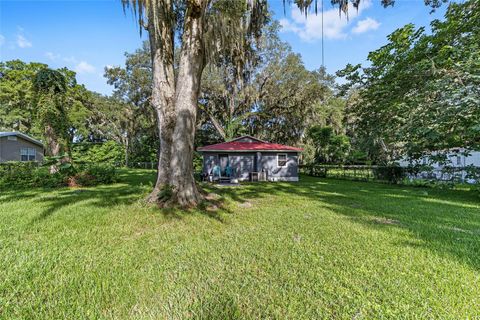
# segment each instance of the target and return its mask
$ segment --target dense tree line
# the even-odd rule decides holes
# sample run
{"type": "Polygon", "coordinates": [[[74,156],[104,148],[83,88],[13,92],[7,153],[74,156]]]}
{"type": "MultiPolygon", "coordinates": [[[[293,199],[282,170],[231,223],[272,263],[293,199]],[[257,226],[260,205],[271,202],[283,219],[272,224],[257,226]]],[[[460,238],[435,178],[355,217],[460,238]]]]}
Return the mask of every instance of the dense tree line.
{"type": "MultiPolygon", "coordinates": [[[[150,46],[145,42],[143,47],[132,53],[127,53],[124,67],[116,66],[105,69],[105,78],[114,88],[111,96],[107,97],[90,91],[75,82],[75,72],[66,69],[50,70],[47,65],[38,63],[25,63],[18,60],[5,62],[0,64],[2,94],[0,131],[18,130],[45,141],[49,139],[44,130],[47,126],[44,120],[59,117],[56,122],[63,125],[57,131],[58,135],[64,137],[65,150],[59,153],[73,153],[74,160],[103,161],[107,151],[113,155],[107,159],[118,163],[141,162],[155,162],[158,151],[156,123],[151,103],[151,93],[152,65],[149,56],[150,46]],[[43,72],[50,74],[63,74],[65,83],[65,92],[55,92],[55,97],[61,99],[61,114],[44,115],[38,107],[34,84],[37,75],[43,72]],[[114,141],[118,147],[111,144],[101,145],[107,141],[114,141]],[[119,156],[119,150],[123,150],[123,157],[119,156]],[[100,154],[96,159],[92,154],[100,154]]],[[[242,134],[251,134],[264,139],[282,143],[301,144],[308,126],[319,123],[326,125],[332,123],[338,129],[341,123],[342,112],[331,107],[328,101],[333,99],[334,79],[320,70],[311,72],[305,69],[300,56],[292,52],[290,47],[278,38],[278,23],[268,24],[259,48],[251,54],[256,56],[257,62],[249,68],[250,77],[245,75],[240,78],[225,75],[233,66],[227,61],[220,61],[208,66],[204,75],[198,104],[200,113],[196,125],[198,129],[195,147],[227,140],[242,134]],[[231,92],[232,86],[237,86],[236,93],[231,92]]]]}
{"type": "MultiPolygon", "coordinates": [[[[90,143],[113,141],[123,150],[123,162],[158,160],[158,179],[149,200],[156,201],[163,187],[172,188],[172,202],[184,205],[195,205],[201,197],[193,181],[192,162],[196,146],[230,139],[242,133],[281,143],[301,145],[305,147],[304,162],[389,162],[404,154],[416,156],[426,151],[462,145],[472,147],[478,144],[478,0],[450,5],[445,21],[432,22],[432,35],[408,25],[389,35],[389,44],[369,54],[370,67],[348,66],[337,74],[347,79],[347,84],[339,87],[334,78],[322,69],[310,71],[305,68],[300,56],[278,37],[278,23],[272,21],[265,1],[219,0],[208,6],[203,0],[182,2],[160,1],[124,1],[123,5],[135,8],[140,27],[148,32],[149,41],[134,53],[126,54],[125,66],[105,69],[105,77],[114,88],[113,95],[107,97],[91,92],[75,82],[75,73],[67,69],[51,70],[45,64],[10,61],[0,63],[0,129],[22,131],[48,140],[40,106],[50,99],[56,107],[57,114],[65,120],[59,136],[65,137],[65,151],[71,154],[70,146],[74,141],[78,154],[87,154],[84,148],[90,143]],[[40,90],[33,79],[46,70],[51,74],[60,74],[65,82],[64,90],[40,90]]],[[[310,1],[296,1],[296,5],[306,14],[314,3],[310,1]]],[[[331,1],[347,14],[348,0],[331,1]]],[[[425,1],[434,8],[443,1],[425,1]]],[[[98,154],[107,153],[97,145],[98,154]]],[[[387,7],[393,1],[381,1],[387,7]]]]}
{"type": "MultiPolygon", "coordinates": [[[[19,60],[0,62],[0,131],[18,131],[28,134],[45,142],[47,156],[68,156],[75,155],[74,160],[83,160],[81,150],[85,153],[88,148],[99,148],[100,144],[107,141],[114,141],[118,146],[114,150],[122,150],[123,157],[114,156],[115,162],[128,164],[129,158],[133,161],[155,161],[157,153],[155,149],[155,129],[148,103],[137,101],[121,95],[124,88],[116,88],[110,98],[91,91],[76,83],[75,72],[64,68],[56,70],[49,69],[46,64],[36,63],[26,63],[19,60]]],[[[117,81],[113,75],[107,70],[106,75],[109,81],[117,81]]],[[[90,156],[89,161],[98,160],[90,156]]],[[[127,55],[127,67],[130,61],[127,55]]]]}

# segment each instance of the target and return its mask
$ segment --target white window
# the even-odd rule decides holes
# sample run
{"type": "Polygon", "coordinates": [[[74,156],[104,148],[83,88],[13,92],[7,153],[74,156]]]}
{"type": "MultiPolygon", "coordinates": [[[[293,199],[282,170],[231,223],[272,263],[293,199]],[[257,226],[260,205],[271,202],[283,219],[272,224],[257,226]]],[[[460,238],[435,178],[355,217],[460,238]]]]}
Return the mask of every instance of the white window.
{"type": "Polygon", "coordinates": [[[35,161],[36,159],[36,150],[33,148],[22,148],[20,151],[21,157],[21,161],[35,161]]]}
{"type": "Polygon", "coordinates": [[[461,161],[461,156],[457,156],[456,159],[456,164],[460,166],[462,164],[461,161]]]}
{"type": "Polygon", "coordinates": [[[285,167],[287,164],[287,154],[278,154],[277,157],[277,166],[280,167],[285,167]]]}
{"type": "Polygon", "coordinates": [[[15,136],[9,136],[8,135],[7,140],[13,141],[17,141],[17,137],[15,136]]]}

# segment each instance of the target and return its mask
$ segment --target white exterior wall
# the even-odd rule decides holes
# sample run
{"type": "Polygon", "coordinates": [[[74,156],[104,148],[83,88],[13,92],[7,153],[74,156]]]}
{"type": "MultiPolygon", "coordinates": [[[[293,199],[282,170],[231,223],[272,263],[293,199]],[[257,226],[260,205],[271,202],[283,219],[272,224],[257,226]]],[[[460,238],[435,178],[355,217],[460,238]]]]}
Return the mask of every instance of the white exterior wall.
{"type": "MultiPolygon", "coordinates": [[[[456,168],[463,168],[472,165],[476,167],[480,167],[480,151],[470,151],[467,155],[463,155],[464,149],[460,149],[453,151],[446,154],[449,161],[445,165],[437,162],[431,163],[430,156],[425,156],[418,160],[410,161],[405,157],[398,162],[400,166],[405,167],[412,165],[420,165],[422,164],[429,165],[433,168],[433,172],[429,173],[425,172],[420,173],[418,177],[409,177],[412,179],[431,178],[435,178],[439,180],[447,180],[451,178],[451,176],[441,170],[446,166],[456,168]]],[[[476,181],[472,179],[466,179],[467,172],[461,169],[456,172],[456,176],[467,183],[475,183],[476,181]]]]}
{"type": "Polygon", "coordinates": [[[465,166],[472,165],[479,167],[480,167],[480,151],[474,151],[476,152],[471,152],[471,153],[468,157],[464,157],[465,166]]]}
{"type": "MultiPolygon", "coordinates": [[[[480,167],[480,151],[472,151],[466,156],[463,154],[464,150],[460,148],[460,151],[447,153],[447,156],[450,162],[450,163],[445,164],[452,167],[463,167],[471,165],[475,166],[480,167]]],[[[413,165],[417,164],[418,165],[423,164],[430,165],[434,168],[439,169],[443,167],[444,165],[437,162],[431,163],[430,156],[424,156],[418,160],[410,161],[405,157],[398,161],[399,165],[403,167],[407,167],[411,164],[413,165]]]]}

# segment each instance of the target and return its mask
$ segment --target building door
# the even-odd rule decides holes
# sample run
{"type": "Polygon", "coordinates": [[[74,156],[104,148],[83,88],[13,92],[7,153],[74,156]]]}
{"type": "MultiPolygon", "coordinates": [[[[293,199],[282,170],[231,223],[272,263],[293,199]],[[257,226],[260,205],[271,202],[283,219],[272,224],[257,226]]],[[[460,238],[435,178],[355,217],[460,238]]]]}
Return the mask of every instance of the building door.
{"type": "Polygon", "coordinates": [[[219,161],[221,176],[226,176],[226,169],[229,162],[228,154],[219,154],[219,161]]]}

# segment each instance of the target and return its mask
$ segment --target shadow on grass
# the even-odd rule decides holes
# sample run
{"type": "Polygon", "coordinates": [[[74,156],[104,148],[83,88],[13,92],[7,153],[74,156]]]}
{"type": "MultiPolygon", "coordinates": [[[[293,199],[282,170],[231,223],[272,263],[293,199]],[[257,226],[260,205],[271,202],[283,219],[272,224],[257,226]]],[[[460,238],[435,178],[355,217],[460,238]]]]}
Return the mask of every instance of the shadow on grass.
{"type": "MultiPolygon", "coordinates": [[[[303,197],[339,215],[346,217],[355,223],[359,223],[369,228],[381,229],[392,228],[399,228],[406,229],[421,241],[422,246],[439,253],[451,256],[475,268],[480,269],[480,215],[480,196],[478,192],[463,190],[441,190],[426,188],[416,188],[367,182],[358,182],[328,179],[323,179],[303,176],[300,183],[266,183],[248,184],[241,188],[227,188],[217,189],[216,192],[235,201],[244,202],[256,198],[268,198],[274,195],[286,197],[303,197]]],[[[412,246],[408,243],[404,242],[397,245],[412,246]]]]}
{"type": "MultiPolygon", "coordinates": [[[[18,190],[11,190],[3,191],[0,195],[0,202],[32,200],[34,205],[38,203],[46,207],[39,215],[32,219],[31,223],[34,224],[46,219],[63,208],[83,203],[87,203],[91,208],[107,208],[122,205],[128,205],[138,201],[148,194],[152,187],[155,179],[155,171],[149,170],[135,170],[120,170],[120,181],[112,185],[103,185],[87,188],[37,188],[18,190]]],[[[172,208],[163,208],[159,211],[169,220],[176,219],[181,219],[186,214],[196,212],[221,222],[224,222],[220,213],[216,211],[211,211],[208,206],[211,202],[201,204],[197,209],[184,211],[172,208]]],[[[213,202],[221,209],[218,211],[228,211],[222,208],[221,202],[213,202]]]]}
{"type": "Polygon", "coordinates": [[[34,201],[36,201],[47,204],[47,208],[42,213],[32,220],[32,224],[47,218],[59,210],[65,207],[87,201],[90,206],[98,208],[106,208],[124,204],[130,204],[138,200],[140,195],[144,193],[145,189],[139,186],[134,186],[123,184],[120,185],[110,186],[99,186],[92,189],[79,189],[63,190],[51,196],[45,197],[40,197],[34,201]]]}
{"type": "Polygon", "coordinates": [[[208,296],[202,297],[196,304],[191,307],[191,311],[192,319],[201,320],[220,320],[229,319],[233,320],[238,319],[244,319],[241,311],[234,299],[227,294],[216,293],[213,289],[208,296]]]}
{"type": "MultiPolygon", "coordinates": [[[[404,246],[422,246],[439,253],[449,255],[480,270],[480,212],[479,208],[480,198],[477,192],[441,190],[388,185],[368,182],[357,182],[315,178],[303,176],[300,183],[261,183],[247,184],[237,188],[219,188],[209,185],[204,186],[206,190],[219,194],[221,198],[213,202],[202,204],[197,210],[183,211],[172,209],[161,209],[162,214],[168,219],[180,219],[187,214],[199,213],[223,223],[222,213],[232,213],[222,204],[228,198],[241,204],[257,198],[269,199],[273,196],[298,199],[300,197],[317,205],[369,228],[384,230],[388,228],[403,228],[420,240],[420,244],[407,242],[397,244],[404,246]],[[217,206],[216,211],[209,208],[211,204],[217,206]]],[[[1,192],[0,201],[17,201],[25,199],[33,199],[33,204],[40,203],[47,206],[31,223],[37,223],[47,218],[64,207],[86,202],[91,207],[111,207],[123,204],[127,205],[139,200],[147,193],[155,178],[155,172],[147,170],[122,171],[122,182],[114,185],[82,189],[41,189],[1,192]]]]}

